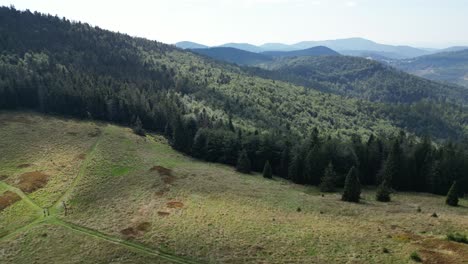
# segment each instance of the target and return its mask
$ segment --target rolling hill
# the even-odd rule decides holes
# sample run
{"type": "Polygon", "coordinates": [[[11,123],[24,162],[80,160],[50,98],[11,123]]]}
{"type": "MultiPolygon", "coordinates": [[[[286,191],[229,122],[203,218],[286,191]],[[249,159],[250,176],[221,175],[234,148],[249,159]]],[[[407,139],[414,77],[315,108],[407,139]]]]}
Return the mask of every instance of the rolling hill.
{"type": "Polygon", "coordinates": [[[327,92],[364,99],[372,101],[396,103],[412,103],[427,99],[435,101],[450,101],[467,105],[468,99],[468,94],[464,88],[459,86],[438,83],[407,74],[377,61],[357,57],[341,56],[335,56],[331,57],[307,57],[287,58],[263,65],[261,66],[271,72],[264,72],[265,76],[295,83],[327,92]]]}
{"type": "Polygon", "coordinates": [[[266,55],[242,50],[234,48],[222,47],[213,47],[215,48],[197,49],[192,49],[190,50],[198,54],[204,55],[217,60],[226,62],[233,63],[240,65],[253,65],[270,62],[274,59],[270,56],[266,55]]]}
{"type": "Polygon", "coordinates": [[[183,49],[201,49],[208,48],[208,46],[200,44],[194,42],[186,41],[181,41],[183,42],[178,42],[174,45],[177,47],[183,49]]]}
{"type": "Polygon", "coordinates": [[[458,184],[460,194],[468,193],[468,142],[462,140],[468,133],[465,95],[457,86],[452,87],[409,75],[373,61],[343,56],[328,56],[281,58],[263,64],[264,68],[242,67],[159,42],[133,37],[51,15],[0,6],[0,263],[347,263],[351,262],[402,263],[415,256],[424,261],[436,259],[442,263],[458,263],[468,258],[467,248],[449,237],[462,236],[467,229],[467,199],[460,198],[458,207],[446,205],[444,196],[458,184]],[[375,201],[387,187],[398,191],[387,194],[390,202],[375,201]],[[347,201],[345,193],[358,197],[353,202],[347,201]],[[331,188],[323,191],[324,182],[331,188]]]}
{"type": "MultiPolygon", "coordinates": [[[[173,150],[164,137],[155,134],[139,137],[126,128],[102,122],[74,120],[21,112],[0,112],[0,145],[5,155],[0,156],[0,205],[7,196],[20,198],[0,209],[0,262],[7,264],[25,264],[37,259],[37,263],[106,263],[110,261],[124,263],[257,263],[261,262],[290,263],[346,263],[350,260],[363,262],[396,263],[406,262],[412,252],[418,252],[424,260],[438,259],[446,263],[459,263],[468,257],[467,246],[444,239],[447,232],[460,232],[468,228],[466,209],[444,206],[444,197],[428,194],[396,193],[391,204],[374,201],[375,190],[366,188],[361,195],[365,202],[358,204],[340,202],[339,193],[321,194],[317,187],[296,185],[277,177],[273,180],[265,180],[258,174],[245,175],[234,171],[231,167],[195,160],[173,150]],[[46,175],[45,180],[36,182],[34,190],[26,192],[24,178],[33,183],[35,179],[25,175],[46,175]],[[435,211],[440,217],[429,217],[435,211]],[[433,248],[451,248],[446,251],[433,248]],[[44,217],[44,207],[49,212],[44,217]],[[381,253],[384,249],[392,253],[381,253]]],[[[460,199],[461,206],[468,206],[467,199],[460,199]]]]}
{"type": "Polygon", "coordinates": [[[462,49],[457,51],[445,52],[404,60],[392,61],[391,65],[410,73],[429,79],[438,81],[454,83],[468,87],[468,49],[462,49]]]}
{"type": "MultiPolygon", "coordinates": [[[[368,57],[368,54],[373,54],[376,56],[383,56],[392,59],[403,59],[416,57],[431,54],[437,52],[438,50],[416,48],[408,46],[399,46],[382,44],[362,38],[350,38],[346,39],[327,40],[319,41],[304,41],[293,44],[273,43],[267,43],[258,46],[247,43],[228,43],[218,46],[221,47],[229,47],[257,53],[264,52],[291,51],[305,50],[315,47],[324,46],[339,52],[340,54],[364,57],[368,57]]],[[[181,42],[179,46],[183,48],[208,48],[207,46],[189,42],[190,46],[181,42]]],[[[459,49],[462,47],[453,47],[454,51],[459,49]]]]}
{"type": "Polygon", "coordinates": [[[340,55],[340,54],[331,49],[328,48],[324,46],[315,46],[317,47],[313,47],[306,49],[302,50],[288,51],[272,51],[262,52],[262,54],[268,55],[274,57],[288,57],[309,56],[336,56],[340,55]]]}

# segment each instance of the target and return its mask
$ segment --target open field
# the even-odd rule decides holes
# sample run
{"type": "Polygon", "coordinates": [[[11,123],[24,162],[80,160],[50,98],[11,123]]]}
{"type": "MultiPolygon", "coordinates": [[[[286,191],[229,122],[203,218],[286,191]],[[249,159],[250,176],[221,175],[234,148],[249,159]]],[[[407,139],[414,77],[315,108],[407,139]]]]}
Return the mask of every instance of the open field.
{"type": "Polygon", "coordinates": [[[0,116],[0,201],[9,206],[0,207],[0,263],[207,263],[411,263],[410,254],[417,251],[425,263],[468,263],[468,245],[447,241],[445,236],[453,231],[468,234],[468,200],[461,199],[461,206],[454,208],[444,205],[445,197],[415,193],[397,193],[390,203],[374,202],[374,189],[365,189],[362,204],[342,203],[339,193],[322,195],[317,188],[292,184],[282,179],[266,180],[259,175],[242,175],[227,166],[197,161],[172,150],[163,137],[151,134],[145,138],[134,135],[130,129],[108,124],[61,119],[34,114],[2,112],[0,116]]]}

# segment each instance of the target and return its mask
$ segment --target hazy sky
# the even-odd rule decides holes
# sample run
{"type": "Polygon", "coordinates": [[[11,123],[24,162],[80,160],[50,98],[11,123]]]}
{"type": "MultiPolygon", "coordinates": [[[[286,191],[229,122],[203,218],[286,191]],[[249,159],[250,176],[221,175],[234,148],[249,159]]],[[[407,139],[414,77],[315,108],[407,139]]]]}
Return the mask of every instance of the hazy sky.
{"type": "Polygon", "coordinates": [[[354,37],[364,37],[378,42],[392,44],[405,44],[429,47],[442,47],[456,45],[468,45],[468,0],[250,0],[133,0],[129,1],[113,0],[0,0],[0,5],[13,5],[19,9],[28,9],[66,17],[73,20],[78,20],[112,30],[169,43],[185,40],[189,40],[210,45],[221,44],[227,42],[246,42],[257,44],[268,42],[294,43],[305,40],[318,40],[354,37]]]}

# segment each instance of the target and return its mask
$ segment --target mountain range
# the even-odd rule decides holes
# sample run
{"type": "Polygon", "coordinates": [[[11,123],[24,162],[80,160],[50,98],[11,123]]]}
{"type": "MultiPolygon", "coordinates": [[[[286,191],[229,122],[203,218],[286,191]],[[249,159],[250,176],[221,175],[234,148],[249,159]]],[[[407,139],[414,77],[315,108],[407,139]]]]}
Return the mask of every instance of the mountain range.
{"type": "MultiPolygon", "coordinates": [[[[390,59],[406,59],[441,52],[457,51],[467,49],[468,47],[462,46],[451,47],[444,49],[435,49],[411,47],[411,46],[381,44],[364,38],[345,38],[347,39],[342,39],[318,41],[304,41],[293,44],[275,43],[266,43],[262,45],[255,45],[247,43],[228,43],[213,47],[229,47],[257,53],[273,51],[289,51],[302,50],[319,46],[324,46],[336,51],[344,55],[348,55],[364,57],[382,57],[390,59]]],[[[183,49],[204,48],[209,48],[210,46],[200,44],[193,42],[184,41],[174,44],[178,47],[183,49]]]]}

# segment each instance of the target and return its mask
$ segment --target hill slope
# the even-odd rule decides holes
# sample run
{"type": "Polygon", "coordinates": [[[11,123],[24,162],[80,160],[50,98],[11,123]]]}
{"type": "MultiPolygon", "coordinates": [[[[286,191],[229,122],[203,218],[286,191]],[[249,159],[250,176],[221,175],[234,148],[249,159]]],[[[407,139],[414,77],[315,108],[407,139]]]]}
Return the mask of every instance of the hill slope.
{"type": "Polygon", "coordinates": [[[176,45],[176,47],[184,49],[199,49],[208,48],[208,46],[193,42],[187,41],[181,41],[183,42],[178,42],[174,45],[176,45]]]}
{"type": "Polygon", "coordinates": [[[324,46],[317,46],[315,47],[314,47],[302,50],[290,51],[269,51],[261,53],[263,54],[275,57],[286,57],[307,56],[336,56],[340,55],[340,54],[331,49],[328,48],[324,46]]]}
{"type": "MultiPolygon", "coordinates": [[[[113,260],[129,263],[256,263],[260,262],[297,263],[346,263],[350,260],[366,262],[391,263],[406,262],[412,251],[417,251],[423,259],[438,259],[446,263],[459,263],[468,256],[467,247],[444,239],[447,232],[468,230],[467,209],[444,206],[444,198],[435,195],[397,193],[390,204],[374,202],[374,190],[363,190],[364,203],[352,204],[341,202],[339,192],[322,196],[316,187],[294,185],[281,179],[265,180],[259,174],[247,175],[237,173],[230,167],[202,162],[187,157],[173,150],[160,135],[149,135],[145,138],[137,136],[128,129],[104,123],[87,122],[53,118],[34,114],[1,112],[0,117],[0,147],[10,155],[0,155],[0,198],[8,188],[21,187],[20,180],[31,173],[48,175],[47,179],[33,191],[25,194],[23,198],[0,210],[0,263],[30,263],[34,259],[51,263],[106,262],[113,260]],[[444,219],[429,217],[434,210],[444,219]],[[43,211],[47,206],[50,214],[44,218],[43,211]],[[66,216],[62,201],[68,206],[66,216]],[[433,249],[450,247],[450,251],[433,249]],[[382,253],[383,248],[389,250],[391,254],[382,253]],[[421,207],[423,212],[417,212],[416,207],[421,207]]],[[[461,199],[461,205],[468,206],[467,199],[461,199]]],[[[13,190],[22,194],[20,189],[13,190]]]]}
{"type": "MultiPolygon", "coordinates": [[[[2,20],[0,31],[2,38],[0,47],[3,52],[0,58],[0,108],[12,109],[19,108],[28,108],[47,113],[57,113],[85,118],[108,120],[124,124],[133,124],[138,116],[141,120],[144,128],[156,131],[171,131],[177,120],[195,118],[204,126],[219,126],[228,122],[229,117],[239,129],[252,132],[256,130],[279,131],[288,135],[307,135],[314,127],[332,136],[350,136],[357,132],[365,136],[375,133],[391,134],[402,128],[412,132],[428,133],[436,137],[460,137],[464,132],[466,119],[455,113],[445,111],[441,114],[431,110],[431,115],[425,115],[426,122],[438,125],[422,127],[413,119],[423,113],[418,113],[413,117],[373,103],[319,92],[314,90],[245,73],[241,68],[201,57],[165,44],[107,31],[81,23],[72,23],[66,19],[18,11],[7,8],[0,8],[2,20]]],[[[446,98],[451,99],[453,94],[447,93],[446,98]]]]}
{"type": "Polygon", "coordinates": [[[204,55],[217,60],[226,62],[233,63],[240,65],[253,65],[257,64],[266,63],[274,60],[269,56],[262,54],[251,52],[246,51],[234,48],[224,47],[213,47],[215,48],[199,49],[192,49],[192,51],[198,54],[204,55]]]}
{"type": "Polygon", "coordinates": [[[269,77],[281,79],[310,87],[322,89],[323,91],[375,101],[397,103],[411,103],[426,99],[437,101],[450,101],[464,104],[468,104],[468,94],[464,88],[459,86],[442,84],[416,77],[402,72],[375,61],[357,57],[337,56],[332,57],[306,57],[290,58],[276,61],[261,66],[271,71],[269,77]]]}
{"type": "Polygon", "coordinates": [[[464,49],[458,51],[446,52],[423,56],[408,60],[395,61],[390,64],[409,73],[433,80],[454,83],[468,87],[468,49],[464,49]]]}

